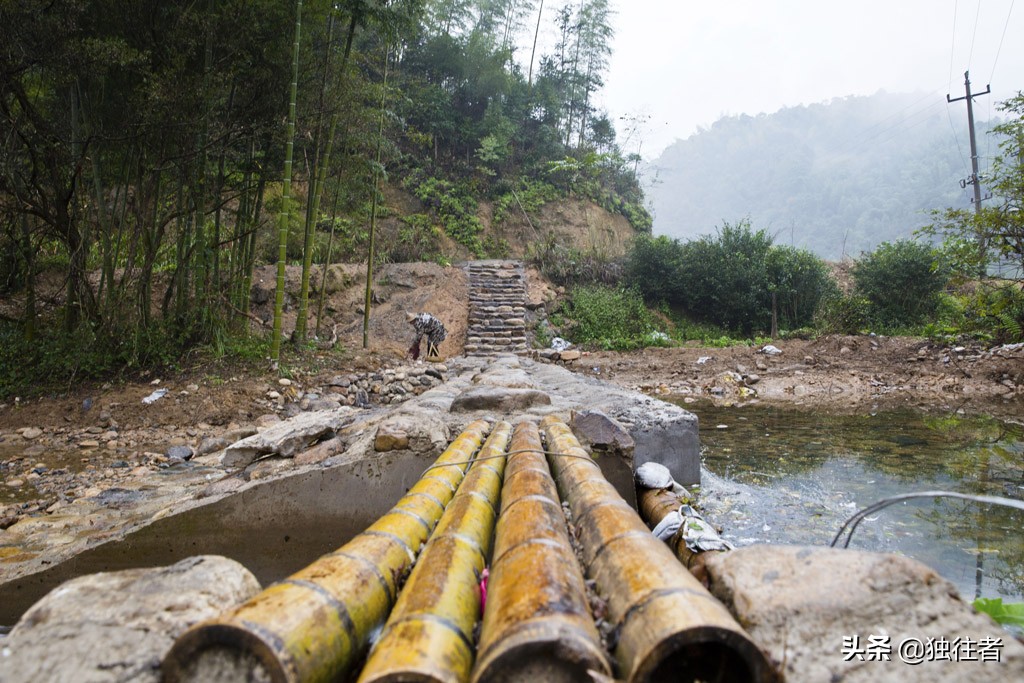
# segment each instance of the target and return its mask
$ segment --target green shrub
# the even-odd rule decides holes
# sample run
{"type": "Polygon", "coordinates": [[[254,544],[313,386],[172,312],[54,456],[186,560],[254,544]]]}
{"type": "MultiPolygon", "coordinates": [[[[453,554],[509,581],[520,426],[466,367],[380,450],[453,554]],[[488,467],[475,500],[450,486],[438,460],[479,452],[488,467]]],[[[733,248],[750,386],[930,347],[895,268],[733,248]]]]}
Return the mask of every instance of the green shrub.
{"type": "Polygon", "coordinates": [[[472,188],[462,186],[434,177],[428,177],[417,184],[414,189],[414,194],[432,211],[436,214],[446,234],[470,251],[477,258],[485,256],[485,250],[481,240],[483,226],[476,214],[478,207],[472,193],[472,188]]]}
{"type": "Polygon", "coordinates": [[[951,340],[964,335],[987,342],[1008,343],[1024,341],[1024,293],[1014,282],[996,285],[983,284],[973,294],[961,296],[942,295],[936,322],[927,326],[925,331],[929,336],[951,340]]]}
{"type": "Polygon", "coordinates": [[[774,294],[779,330],[795,330],[812,324],[815,313],[823,300],[839,293],[838,287],[831,277],[825,263],[809,251],[783,245],[772,246],[767,255],[766,266],[769,291],[774,294]]]}
{"type": "Polygon", "coordinates": [[[868,300],[870,307],[869,315],[873,323],[887,327],[895,327],[919,325],[935,314],[939,301],[939,296],[948,279],[948,271],[944,264],[938,262],[935,251],[926,244],[910,240],[901,240],[891,243],[883,243],[873,252],[866,255],[856,262],[852,270],[855,294],[868,300]]]}
{"type": "MultiPolygon", "coordinates": [[[[625,350],[644,347],[649,335],[657,330],[652,317],[645,305],[642,296],[635,290],[602,286],[583,286],[572,290],[570,302],[563,312],[568,321],[567,334],[572,341],[579,344],[592,345],[605,349],[625,350]]],[[[660,344],[665,342],[659,337],[652,339],[660,344]]]]}
{"type": "Polygon", "coordinates": [[[770,330],[774,304],[780,329],[794,329],[810,325],[819,302],[838,290],[823,261],[808,251],[786,246],[775,246],[765,230],[753,230],[748,221],[734,225],[724,224],[715,236],[707,236],[685,243],[662,236],[655,238],[642,235],[635,239],[626,262],[627,282],[641,291],[650,304],[664,303],[683,308],[693,319],[748,336],[752,333],[770,330]]]}
{"type": "Polygon", "coordinates": [[[544,181],[521,178],[516,187],[503,194],[497,199],[494,209],[494,223],[499,224],[514,216],[520,216],[524,212],[531,217],[537,214],[544,205],[563,196],[561,191],[553,185],[544,181]]]}
{"type": "Polygon", "coordinates": [[[814,325],[821,332],[837,334],[857,334],[866,329],[869,323],[870,302],[864,297],[845,295],[837,292],[825,298],[820,304],[814,318],[814,325]]]}
{"type": "Polygon", "coordinates": [[[684,298],[678,274],[682,267],[683,246],[678,241],[665,236],[653,237],[639,234],[634,240],[626,260],[625,269],[627,283],[639,290],[648,302],[655,304],[677,302],[684,298]]]}
{"type": "Polygon", "coordinates": [[[585,252],[559,243],[553,233],[549,233],[539,242],[528,244],[526,260],[540,270],[545,277],[556,284],[567,287],[576,287],[588,285],[618,285],[623,277],[623,268],[620,261],[597,249],[593,249],[585,252]]]}
{"type": "Polygon", "coordinates": [[[439,257],[438,230],[430,216],[423,214],[413,214],[401,218],[402,225],[398,232],[397,239],[386,251],[386,261],[398,263],[435,260],[439,257]]]}

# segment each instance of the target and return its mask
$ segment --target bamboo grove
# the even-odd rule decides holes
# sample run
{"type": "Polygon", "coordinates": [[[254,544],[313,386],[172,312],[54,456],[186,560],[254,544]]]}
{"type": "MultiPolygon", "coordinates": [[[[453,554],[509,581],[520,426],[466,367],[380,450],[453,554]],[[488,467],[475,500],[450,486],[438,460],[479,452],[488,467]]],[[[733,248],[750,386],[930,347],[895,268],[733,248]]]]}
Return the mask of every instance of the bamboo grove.
{"type": "MultiPolygon", "coordinates": [[[[255,266],[279,264],[271,354],[276,364],[282,337],[305,342],[319,318],[309,300],[321,288],[311,276],[314,263],[415,256],[385,242],[370,254],[371,219],[386,183],[401,183],[422,198],[419,187],[460,185],[481,198],[541,178],[562,193],[576,191],[583,176],[618,208],[643,206],[632,159],[622,157],[609,115],[594,106],[612,47],[608,0],[336,0],[202,0],[192,3],[110,0],[6,0],[0,4],[0,295],[18,303],[0,310],[0,334],[9,349],[21,344],[22,355],[57,341],[70,355],[87,348],[106,350],[106,369],[165,361],[197,345],[219,345],[251,328],[249,300],[255,266]],[[284,293],[284,265],[302,264],[302,285],[298,297],[284,293]],[[281,311],[288,301],[300,313],[294,330],[282,330],[281,311]],[[43,273],[51,276],[46,293],[37,286],[43,273]]],[[[472,235],[471,252],[486,256],[488,247],[472,235]]]]}

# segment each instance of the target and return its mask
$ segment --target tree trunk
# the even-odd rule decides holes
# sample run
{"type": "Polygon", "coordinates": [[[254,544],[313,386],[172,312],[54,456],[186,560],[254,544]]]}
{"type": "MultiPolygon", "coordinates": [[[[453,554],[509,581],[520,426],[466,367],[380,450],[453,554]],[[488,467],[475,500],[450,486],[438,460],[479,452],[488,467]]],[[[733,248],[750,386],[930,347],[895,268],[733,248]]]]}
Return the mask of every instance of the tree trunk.
{"type": "Polygon", "coordinates": [[[303,262],[295,336],[296,343],[304,342],[307,336],[309,287],[313,242],[319,210],[320,197],[325,180],[337,118],[336,114],[332,113],[329,131],[325,146],[323,136],[323,115],[327,88],[330,75],[330,61],[334,24],[334,13],[329,18],[328,37],[325,48],[324,67],[319,96],[319,108],[316,129],[317,138],[315,142],[313,166],[308,192],[304,231],[303,262]],[[321,147],[325,147],[322,161],[320,157],[321,147]]]}
{"type": "Polygon", "coordinates": [[[26,342],[34,342],[36,329],[36,316],[33,257],[34,252],[32,246],[28,214],[22,213],[22,252],[25,265],[25,299],[23,336],[26,342]]]}
{"type": "Polygon", "coordinates": [[[283,204],[278,229],[278,252],[277,273],[271,353],[271,361],[274,368],[279,366],[282,331],[284,296],[285,292],[285,270],[287,254],[288,223],[289,215],[296,110],[298,69],[301,29],[301,16],[303,0],[297,0],[295,27],[292,55],[292,72],[291,76],[289,110],[286,137],[286,153],[283,183],[283,204]]]}
{"type": "Polygon", "coordinates": [[[381,99],[381,108],[376,149],[376,165],[374,169],[373,196],[372,196],[366,283],[363,326],[363,349],[369,348],[369,323],[372,298],[372,284],[375,241],[375,230],[382,152],[382,140],[384,132],[385,112],[385,102],[387,82],[389,51],[390,47],[386,46],[381,99]]]}

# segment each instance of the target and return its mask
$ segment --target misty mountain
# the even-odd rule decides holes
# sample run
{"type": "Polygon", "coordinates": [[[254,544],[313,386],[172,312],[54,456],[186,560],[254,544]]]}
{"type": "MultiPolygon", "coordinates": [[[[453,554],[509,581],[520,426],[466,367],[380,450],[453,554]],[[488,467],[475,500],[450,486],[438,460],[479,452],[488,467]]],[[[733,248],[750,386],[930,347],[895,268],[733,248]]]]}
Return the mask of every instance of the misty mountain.
{"type": "MultiPolygon", "coordinates": [[[[940,95],[879,93],[869,97],[847,97],[820,104],[787,108],[773,114],[729,116],[668,147],[648,168],[655,233],[685,239],[714,232],[717,226],[749,218],[755,228],[770,230],[778,242],[807,248],[828,259],[855,256],[884,242],[910,236],[915,229],[930,222],[930,209],[970,206],[971,188],[961,189],[960,180],[970,175],[970,152],[965,103],[948,104],[940,95]]],[[[987,132],[996,121],[977,124],[982,174],[999,146],[987,132]]],[[[990,108],[976,100],[976,119],[984,118],[990,108]]]]}

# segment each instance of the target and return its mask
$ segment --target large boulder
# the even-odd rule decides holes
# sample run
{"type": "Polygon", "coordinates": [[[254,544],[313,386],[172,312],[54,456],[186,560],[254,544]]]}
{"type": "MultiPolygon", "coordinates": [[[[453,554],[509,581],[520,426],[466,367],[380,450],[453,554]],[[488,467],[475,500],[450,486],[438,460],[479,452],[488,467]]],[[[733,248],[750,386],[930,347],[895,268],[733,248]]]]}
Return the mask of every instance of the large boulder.
{"type": "Polygon", "coordinates": [[[135,569],[89,575],[73,579],[56,588],[29,609],[6,639],[0,640],[0,681],[67,681],[157,683],[160,679],[160,662],[178,636],[195,623],[210,618],[256,594],[261,588],[253,575],[236,561],[216,556],[196,556],[162,568],[135,569]]]}
{"type": "Polygon", "coordinates": [[[904,556],[829,548],[758,545],[710,556],[706,563],[712,593],[725,603],[759,646],[780,666],[787,681],[816,681],[922,683],[965,681],[1024,681],[1024,647],[985,615],[978,614],[958,597],[955,587],[927,566],[904,556]],[[986,651],[1001,661],[981,661],[982,642],[990,644],[986,651]],[[962,661],[950,660],[950,647],[962,661]]]}

